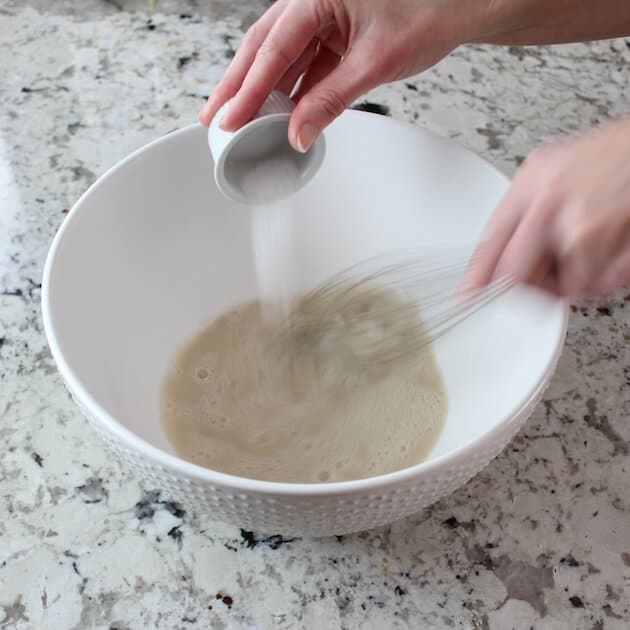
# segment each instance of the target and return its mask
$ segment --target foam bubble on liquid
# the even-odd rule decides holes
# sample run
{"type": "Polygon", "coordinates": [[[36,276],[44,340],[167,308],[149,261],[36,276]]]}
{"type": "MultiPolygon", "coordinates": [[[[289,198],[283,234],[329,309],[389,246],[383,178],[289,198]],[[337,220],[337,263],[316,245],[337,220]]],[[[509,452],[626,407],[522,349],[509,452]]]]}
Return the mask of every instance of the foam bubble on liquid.
{"type": "Polygon", "coordinates": [[[195,371],[195,378],[200,381],[205,381],[209,376],[209,371],[204,367],[198,367],[195,371]]]}

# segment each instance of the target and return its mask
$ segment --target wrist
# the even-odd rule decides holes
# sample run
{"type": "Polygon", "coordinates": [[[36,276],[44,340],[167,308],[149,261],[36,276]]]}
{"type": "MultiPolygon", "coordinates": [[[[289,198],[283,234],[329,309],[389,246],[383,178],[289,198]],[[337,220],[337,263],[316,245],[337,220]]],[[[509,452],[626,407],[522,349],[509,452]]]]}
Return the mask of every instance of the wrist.
{"type": "Polygon", "coordinates": [[[557,44],[620,37],[630,35],[630,4],[625,0],[602,0],[598,6],[578,0],[497,0],[479,0],[482,6],[478,7],[475,30],[468,42],[507,45],[534,45],[557,44]]]}
{"type": "MultiPolygon", "coordinates": [[[[431,5],[428,11],[434,14],[427,20],[436,27],[433,33],[445,48],[453,49],[460,45],[471,43],[481,43],[486,33],[495,28],[495,22],[499,23],[495,6],[499,0],[447,0],[437,7],[431,1],[426,4],[431,5]]],[[[426,13],[419,14],[418,29],[422,32],[426,32],[427,17],[426,13]]]]}
{"type": "Polygon", "coordinates": [[[528,28],[531,23],[535,19],[537,0],[480,0],[476,12],[473,31],[469,40],[470,43],[482,43],[499,44],[512,33],[528,28]]]}
{"type": "Polygon", "coordinates": [[[457,0],[454,4],[458,5],[458,9],[452,9],[451,15],[457,15],[457,21],[453,26],[454,31],[452,34],[458,45],[473,43],[494,43],[493,38],[498,38],[515,27],[515,13],[525,5],[535,4],[536,0],[457,0]]]}

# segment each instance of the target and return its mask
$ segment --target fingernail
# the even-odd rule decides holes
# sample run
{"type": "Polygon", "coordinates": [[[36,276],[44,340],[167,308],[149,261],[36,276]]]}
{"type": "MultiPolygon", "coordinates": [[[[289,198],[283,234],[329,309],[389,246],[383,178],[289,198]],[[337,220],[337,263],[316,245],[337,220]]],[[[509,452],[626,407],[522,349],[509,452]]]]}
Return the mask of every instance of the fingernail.
{"type": "Polygon", "coordinates": [[[297,137],[297,149],[302,153],[306,153],[318,135],[320,130],[313,123],[307,122],[302,125],[297,137]]]}

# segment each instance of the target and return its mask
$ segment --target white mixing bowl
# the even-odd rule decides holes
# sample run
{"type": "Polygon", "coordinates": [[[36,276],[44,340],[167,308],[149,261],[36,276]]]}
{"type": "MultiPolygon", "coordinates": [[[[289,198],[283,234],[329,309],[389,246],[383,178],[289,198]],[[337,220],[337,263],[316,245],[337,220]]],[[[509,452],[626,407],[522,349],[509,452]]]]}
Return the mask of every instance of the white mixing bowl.
{"type": "MultiPolygon", "coordinates": [[[[554,369],[565,337],[567,306],[529,289],[517,288],[439,340],[434,349],[449,393],[449,409],[443,432],[427,460],[398,472],[353,482],[308,484],[262,482],[214,472],[179,459],[167,440],[159,418],[159,387],[166,367],[174,352],[212,319],[231,306],[256,296],[248,209],[227,201],[215,187],[205,129],[195,124],[143,147],[102,176],[74,206],[52,243],[43,278],[43,317],[49,344],[60,371],[78,406],[107,443],[155,487],[212,518],[261,532],[309,535],[339,534],[379,526],[418,511],[465,483],[504,448],[535,407],[554,369]]],[[[300,278],[309,283],[364,258],[391,250],[444,242],[474,242],[509,182],[486,162],[447,139],[384,117],[349,111],[327,130],[327,156],[319,173],[295,198],[295,226],[300,278]]]]}

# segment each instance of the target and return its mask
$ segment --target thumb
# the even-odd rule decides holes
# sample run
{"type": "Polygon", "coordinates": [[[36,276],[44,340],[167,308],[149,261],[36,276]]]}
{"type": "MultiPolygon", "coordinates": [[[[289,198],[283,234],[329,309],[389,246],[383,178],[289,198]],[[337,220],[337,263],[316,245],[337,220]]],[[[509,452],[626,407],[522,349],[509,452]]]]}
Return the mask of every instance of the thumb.
{"type": "Polygon", "coordinates": [[[289,127],[289,141],[297,151],[306,152],[320,133],[354,101],[378,82],[368,60],[374,56],[363,46],[357,46],[328,74],[303,95],[299,101],[292,115],[289,127]]]}

